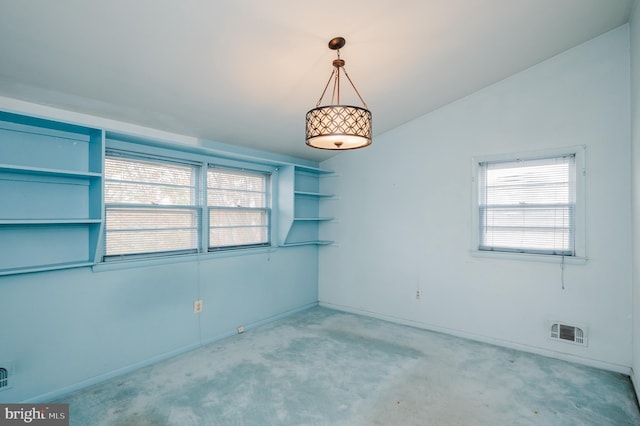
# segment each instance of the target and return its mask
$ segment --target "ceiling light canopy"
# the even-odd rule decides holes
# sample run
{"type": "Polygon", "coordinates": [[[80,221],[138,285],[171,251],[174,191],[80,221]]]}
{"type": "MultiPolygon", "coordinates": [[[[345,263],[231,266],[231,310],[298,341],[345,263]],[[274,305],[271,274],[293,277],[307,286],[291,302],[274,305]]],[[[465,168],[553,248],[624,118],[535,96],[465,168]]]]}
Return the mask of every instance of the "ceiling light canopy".
{"type": "Polygon", "coordinates": [[[337,58],[333,62],[333,70],[319,100],[314,108],[306,113],[306,144],[314,148],[330,150],[346,150],[366,147],[372,143],[372,115],[364,101],[344,68],[345,61],[340,58],[340,49],[347,43],[343,37],[335,37],[328,43],[329,48],[337,51],[337,58]],[[340,104],[340,81],[342,71],[365,108],[340,104]],[[333,79],[333,87],[330,105],[320,106],[323,99],[333,79]]]}

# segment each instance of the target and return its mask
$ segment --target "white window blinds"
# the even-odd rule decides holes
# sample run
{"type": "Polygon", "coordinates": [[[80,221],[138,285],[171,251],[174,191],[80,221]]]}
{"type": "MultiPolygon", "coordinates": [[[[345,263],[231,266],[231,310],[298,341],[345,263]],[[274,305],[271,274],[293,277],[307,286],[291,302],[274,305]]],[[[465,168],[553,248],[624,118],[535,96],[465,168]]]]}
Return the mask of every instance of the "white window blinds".
{"type": "Polygon", "coordinates": [[[199,167],[194,165],[171,162],[148,158],[129,158],[108,152],[105,161],[105,204],[106,210],[105,259],[135,255],[164,254],[171,254],[179,252],[198,252],[199,221],[198,194],[197,187],[199,167]]]}
{"type": "Polygon", "coordinates": [[[479,216],[479,250],[547,254],[566,256],[575,256],[575,250],[576,163],[574,154],[537,159],[479,163],[478,190],[479,216]]]}
{"type": "Polygon", "coordinates": [[[228,248],[264,245],[270,245],[269,228],[270,210],[268,204],[268,173],[210,167],[207,174],[207,196],[209,211],[209,250],[217,250],[223,248],[228,248]]]}

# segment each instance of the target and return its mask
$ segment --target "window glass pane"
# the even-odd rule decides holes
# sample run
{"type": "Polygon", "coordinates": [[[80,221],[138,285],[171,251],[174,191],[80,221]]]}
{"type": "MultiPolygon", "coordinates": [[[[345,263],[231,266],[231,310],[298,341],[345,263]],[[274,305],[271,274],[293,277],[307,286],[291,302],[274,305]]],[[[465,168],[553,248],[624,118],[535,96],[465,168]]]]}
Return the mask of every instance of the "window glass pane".
{"type": "Polygon", "coordinates": [[[207,200],[210,207],[209,214],[209,247],[214,248],[256,245],[267,245],[269,241],[269,212],[267,194],[268,174],[250,171],[209,168],[207,175],[207,200]]]}
{"type": "Polygon", "coordinates": [[[163,184],[188,186],[193,185],[194,176],[192,166],[162,162],[155,162],[133,159],[113,157],[108,157],[105,162],[105,174],[108,174],[109,178],[115,180],[139,182],[145,182],[155,184],[163,184]]]}
{"type": "Polygon", "coordinates": [[[236,171],[221,169],[216,169],[210,168],[208,175],[208,186],[212,188],[237,190],[259,192],[264,193],[266,190],[266,184],[263,173],[248,172],[242,171],[236,171]]]}
{"type": "Polygon", "coordinates": [[[222,189],[213,189],[209,188],[207,193],[209,206],[226,207],[264,208],[266,203],[265,193],[237,191],[222,189]]]}
{"type": "Polygon", "coordinates": [[[266,208],[266,175],[263,173],[259,174],[241,171],[233,171],[221,169],[212,169],[210,168],[207,175],[207,197],[209,206],[228,207],[266,208]]]}
{"type": "Polygon", "coordinates": [[[567,255],[574,255],[575,167],[575,155],[569,155],[551,158],[480,164],[479,189],[479,212],[480,250],[510,251],[567,255]]]}
{"type": "Polygon", "coordinates": [[[106,210],[106,256],[129,254],[154,253],[168,251],[196,250],[198,246],[198,217],[197,210],[191,209],[137,208],[133,209],[110,208],[106,210]]]}
{"type": "Polygon", "coordinates": [[[230,246],[239,246],[248,245],[265,244],[269,242],[269,229],[268,222],[269,218],[268,211],[264,210],[247,210],[225,209],[210,209],[209,216],[210,231],[209,238],[209,247],[216,248],[230,246]]]}
{"type": "Polygon", "coordinates": [[[233,226],[237,227],[250,226],[265,226],[267,219],[267,212],[262,210],[251,211],[243,210],[225,209],[221,210],[213,209],[210,212],[210,227],[229,227],[233,226]]]}
{"type": "Polygon", "coordinates": [[[132,255],[185,252],[198,252],[199,236],[200,217],[197,205],[197,167],[188,165],[168,163],[163,161],[142,160],[108,156],[105,160],[105,198],[106,210],[105,233],[105,257],[132,255]]]}
{"type": "Polygon", "coordinates": [[[268,227],[259,227],[254,228],[210,228],[210,245],[212,248],[225,247],[232,247],[250,245],[266,244],[268,240],[268,227]]]}
{"type": "Polygon", "coordinates": [[[186,165],[158,163],[153,164],[145,161],[116,158],[105,158],[105,203],[130,204],[177,205],[195,205],[195,190],[196,172],[195,167],[186,165]]]}
{"type": "Polygon", "coordinates": [[[174,230],[159,230],[151,231],[139,230],[112,232],[107,233],[106,242],[106,252],[107,256],[114,256],[138,254],[147,254],[168,252],[178,252],[187,251],[193,254],[197,249],[197,230],[182,230],[176,229],[174,230]]]}
{"type": "Polygon", "coordinates": [[[194,194],[193,187],[175,187],[112,181],[105,181],[105,203],[130,204],[176,205],[189,205],[193,204],[193,198],[194,194]]]}

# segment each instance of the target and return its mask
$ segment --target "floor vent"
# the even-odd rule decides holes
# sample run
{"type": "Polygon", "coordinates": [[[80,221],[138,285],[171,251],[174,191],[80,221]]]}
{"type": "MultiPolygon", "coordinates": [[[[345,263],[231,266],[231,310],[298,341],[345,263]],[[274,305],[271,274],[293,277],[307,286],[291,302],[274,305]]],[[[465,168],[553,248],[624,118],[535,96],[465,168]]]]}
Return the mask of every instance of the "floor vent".
{"type": "Polygon", "coordinates": [[[557,322],[552,322],[550,329],[550,338],[555,340],[559,340],[580,345],[585,347],[587,344],[587,339],[586,328],[569,325],[563,323],[557,322]]]}

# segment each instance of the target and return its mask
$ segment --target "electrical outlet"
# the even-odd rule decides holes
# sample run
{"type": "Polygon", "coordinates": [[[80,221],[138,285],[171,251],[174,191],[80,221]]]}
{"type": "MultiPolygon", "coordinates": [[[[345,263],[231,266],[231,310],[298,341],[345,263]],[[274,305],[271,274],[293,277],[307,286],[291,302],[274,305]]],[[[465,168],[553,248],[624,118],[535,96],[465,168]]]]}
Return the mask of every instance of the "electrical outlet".
{"type": "Polygon", "coordinates": [[[203,308],[203,301],[201,300],[196,300],[195,302],[194,300],[193,311],[195,313],[201,313],[203,308]]]}
{"type": "Polygon", "coordinates": [[[415,294],[416,299],[421,299],[422,293],[422,291],[420,290],[416,290],[416,296],[415,294]]]}

